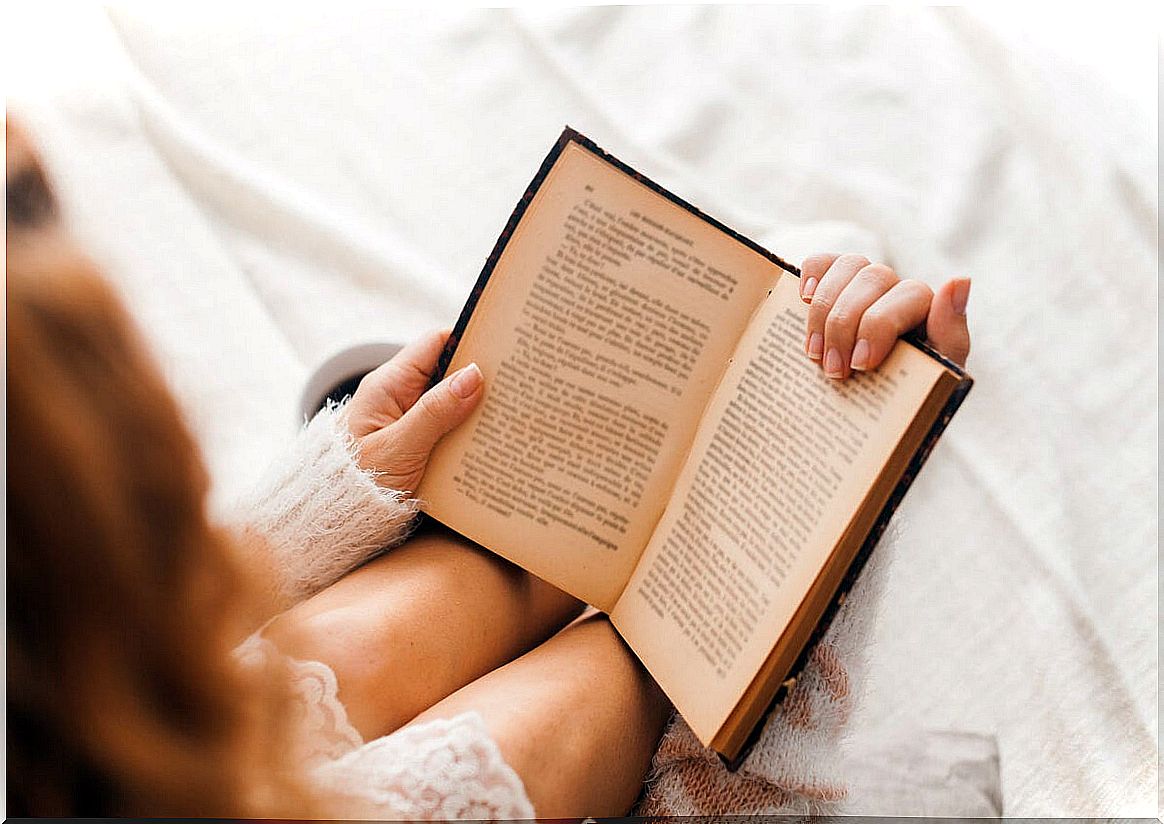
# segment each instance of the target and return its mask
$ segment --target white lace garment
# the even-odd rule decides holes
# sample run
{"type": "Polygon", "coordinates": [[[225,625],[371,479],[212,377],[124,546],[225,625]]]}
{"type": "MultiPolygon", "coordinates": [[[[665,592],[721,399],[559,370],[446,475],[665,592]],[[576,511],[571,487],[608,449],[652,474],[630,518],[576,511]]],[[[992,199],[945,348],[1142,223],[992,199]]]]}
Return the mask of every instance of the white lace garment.
{"type": "Polygon", "coordinates": [[[257,633],[235,651],[243,666],[268,667],[273,655],[289,674],[295,718],[295,761],[303,765],[312,788],[336,817],[421,820],[484,819],[531,819],[535,815],[519,775],[507,764],[479,714],[473,712],[404,727],[393,733],[365,743],[348,719],[344,705],[339,699],[335,674],[325,663],[290,659],[257,633]]]}
{"type": "MultiPolygon", "coordinates": [[[[519,775],[507,764],[477,712],[408,726],[367,743],[349,721],[332,669],[322,662],[291,659],[256,632],[235,651],[243,666],[267,667],[273,662],[289,674],[295,713],[295,760],[307,770],[308,780],[335,817],[354,819],[532,819],[535,814],[519,775]]],[[[417,506],[402,493],[382,488],[356,463],[356,446],[343,423],[341,406],[320,411],[250,497],[240,503],[237,520],[243,533],[257,534],[275,555],[279,580],[274,583],[286,606],[317,592],[386,547],[402,542],[411,530],[417,506]]]]}

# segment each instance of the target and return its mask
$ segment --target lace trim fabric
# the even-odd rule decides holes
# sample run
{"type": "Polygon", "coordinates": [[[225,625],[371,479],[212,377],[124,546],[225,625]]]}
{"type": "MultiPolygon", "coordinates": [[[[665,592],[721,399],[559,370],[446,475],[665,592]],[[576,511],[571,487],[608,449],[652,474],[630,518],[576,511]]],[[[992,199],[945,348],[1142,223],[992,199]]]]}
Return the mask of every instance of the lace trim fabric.
{"type": "Polygon", "coordinates": [[[325,663],[288,658],[257,632],[236,649],[235,654],[242,666],[264,667],[275,661],[287,668],[296,714],[296,759],[307,768],[309,779],[321,797],[335,807],[336,814],[351,818],[414,819],[532,819],[535,813],[519,776],[506,762],[479,714],[472,712],[411,726],[366,743],[350,722],[339,696],[336,675],[325,663]]]}
{"type": "Polygon", "coordinates": [[[338,684],[333,670],[323,662],[293,659],[281,653],[274,644],[256,633],[235,649],[235,656],[243,666],[256,668],[269,666],[273,662],[285,669],[291,693],[291,707],[295,715],[292,721],[296,761],[308,767],[327,760],[337,758],[364,744],[362,736],[350,723],[344,706],[338,696],[338,684]]]}
{"type": "Polygon", "coordinates": [[[344,814],[354,817],[372,816],[417,819],[532,819],[535,813],[519,776],[506,762],[479,714],[471,711],[448,719],[440,719],[404,728],[361,747],[336,760],[319,765],[312,774],[325,796],[337,799],[344,814]]]}

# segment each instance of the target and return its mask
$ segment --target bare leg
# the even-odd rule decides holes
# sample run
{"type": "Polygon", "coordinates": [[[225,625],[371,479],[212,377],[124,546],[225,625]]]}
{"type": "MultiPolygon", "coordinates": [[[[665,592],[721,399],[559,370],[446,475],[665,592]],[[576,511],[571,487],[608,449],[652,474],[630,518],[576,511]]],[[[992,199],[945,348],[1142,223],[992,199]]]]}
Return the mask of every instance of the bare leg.
{"type": "Polygon", "coordinates": [[[323,661],[335,671],[343,702],[354,725],[367,740],[391,732],[458,689],[529,650],[558,631],[581,612],[581,602],[435,523],[406,542],[278,617],[268,627],[264,635],[292,657],[323,661]]]}
{"type": "Polygon", "coordinates": [[[636,799],[672,707],[665,696],[603,616],[595,616],[578,622],[527,654],[469,684],[420,715],[413,724],[472,711],[480,713],[505,758],[522,779],[539,818],[625,815],[636,799]]]}

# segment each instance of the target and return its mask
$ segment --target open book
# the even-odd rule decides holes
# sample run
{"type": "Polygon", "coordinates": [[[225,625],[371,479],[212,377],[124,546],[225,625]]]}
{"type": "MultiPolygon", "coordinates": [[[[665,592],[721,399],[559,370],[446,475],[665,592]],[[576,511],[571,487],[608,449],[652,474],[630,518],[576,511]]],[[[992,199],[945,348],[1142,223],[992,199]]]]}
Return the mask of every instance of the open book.
{"type": "Polygon", "coordinates": [[[879,369],[835,383],[803,351],[807,307],[799,297],[797,269],[689,205],[567,128],[542,165],[503,231],[454,330],[437,375],[476,361],[486,380],[486,397],[470,419],[437,446],[418,494],[428,515],[604,612],[705,745],[737,762],[769,706],[780,700],[927,454],[972,384],[958,367],[917,341],[900,340],[879,369]]]}

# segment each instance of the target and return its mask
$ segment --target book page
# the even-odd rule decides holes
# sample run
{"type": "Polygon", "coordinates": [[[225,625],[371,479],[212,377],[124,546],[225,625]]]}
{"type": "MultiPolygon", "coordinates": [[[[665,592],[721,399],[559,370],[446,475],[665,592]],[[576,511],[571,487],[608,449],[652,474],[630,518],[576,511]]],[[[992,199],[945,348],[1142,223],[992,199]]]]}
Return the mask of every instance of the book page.
{"type": "Polygon", "coordinates": [[[778,282],[742,339],[731,366],[709,407],[669,506],[611,617],[616,625],[703,742],[709,744],[773,648],[944,367],[901,341],[878,370],[835,383],[802,352],[808,307],[800,300],[794,277],[778,282]]]}
{"type": "Polygon", "coordinates": [[[572,141],[564,147],[504,249],[457,348],[450,371],[476,360],[486,379],[486,397],[471,419],[437,446],[419,493],[426,512],[468,537],[605,611],[612,609],[663,510],[703,410],[753,312],[782,270],[774,263],[572,141]]]}

